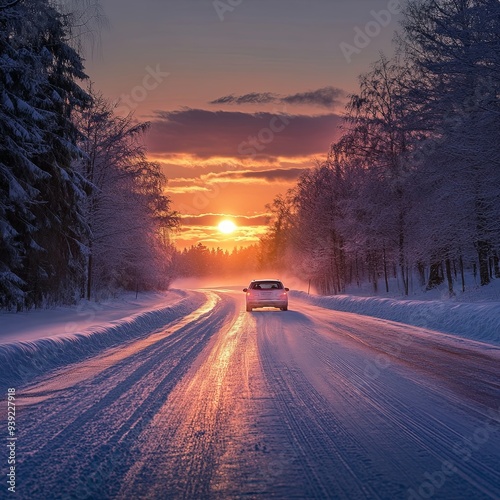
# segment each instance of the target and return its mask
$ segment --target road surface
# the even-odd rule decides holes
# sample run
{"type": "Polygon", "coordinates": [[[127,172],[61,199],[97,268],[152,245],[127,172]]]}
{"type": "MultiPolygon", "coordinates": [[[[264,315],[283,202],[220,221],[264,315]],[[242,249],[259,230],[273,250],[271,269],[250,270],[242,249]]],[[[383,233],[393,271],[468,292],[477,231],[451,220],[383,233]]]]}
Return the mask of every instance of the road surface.
{"type": "MultiPolygon", "coordinates": [[[[25,387],[18,388],[16,493],[18,498],[284,498],[437,498],[500,498],[500,349],[442,334],[369,317],[332,311],[290,300],[290,311],[258,310],[248,314],[244,309],[243,293],[232,290],[204,290],[203,304],[194,312],[144,336],[38,378],[25,387]]],[[[0,498],[9,493],[1,485],[0,498]]]]}

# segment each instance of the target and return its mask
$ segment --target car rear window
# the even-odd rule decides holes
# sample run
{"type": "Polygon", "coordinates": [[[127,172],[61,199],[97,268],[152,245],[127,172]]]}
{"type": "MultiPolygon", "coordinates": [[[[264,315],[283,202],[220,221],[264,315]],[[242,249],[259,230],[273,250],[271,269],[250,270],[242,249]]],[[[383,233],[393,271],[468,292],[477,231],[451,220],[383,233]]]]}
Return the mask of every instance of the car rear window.
{"type": "Polygon", "coordinates": [[[250,286],[251,289],[271,290],[272,289],[282,289],[284,288],[282,283],[278,281],[261,281],[257,282],[253,282],[250,286]]]}

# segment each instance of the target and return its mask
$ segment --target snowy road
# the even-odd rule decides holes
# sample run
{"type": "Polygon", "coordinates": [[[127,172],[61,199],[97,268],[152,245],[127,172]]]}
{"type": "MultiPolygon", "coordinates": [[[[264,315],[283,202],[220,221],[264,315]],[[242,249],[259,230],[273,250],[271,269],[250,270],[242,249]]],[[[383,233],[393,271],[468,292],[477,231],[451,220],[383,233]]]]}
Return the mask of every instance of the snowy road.
{"type": "MultiPolygon", "coordinates": [[[[17,493],[19,498],[360,498],[500,498],[500,348],[369,317],[332,311],[294,300],[288,312],[261,310],[245,313],[242,293],[223,289],[206,291],[203,304],[190,314],[123,345],[107,349],[84,361],[61,368],[18,389],[17,493]]],[[[2,484],[0,498],[8,493],[2,484]]]]}

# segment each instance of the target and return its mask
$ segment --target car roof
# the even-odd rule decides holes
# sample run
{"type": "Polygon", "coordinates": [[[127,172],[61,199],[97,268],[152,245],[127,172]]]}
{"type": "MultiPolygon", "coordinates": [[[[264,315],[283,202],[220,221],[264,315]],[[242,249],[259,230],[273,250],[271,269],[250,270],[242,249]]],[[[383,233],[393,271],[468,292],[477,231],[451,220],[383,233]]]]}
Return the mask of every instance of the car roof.
{"type": "Polygon", "coordinates": [[[263,278],[261,279],[255,279],[250,282],[254,282],[269,281],[277,281],[281,282],[281,280],[276,278],[263,278]]]}

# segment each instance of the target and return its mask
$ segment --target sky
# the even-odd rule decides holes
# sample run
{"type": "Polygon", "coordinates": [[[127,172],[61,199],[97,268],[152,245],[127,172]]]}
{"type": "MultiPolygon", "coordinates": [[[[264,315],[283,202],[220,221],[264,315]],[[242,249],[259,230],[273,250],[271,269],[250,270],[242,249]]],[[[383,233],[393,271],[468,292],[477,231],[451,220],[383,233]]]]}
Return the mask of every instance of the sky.
{"type": "Polygon", "coordinates": [[[398,0],[141,0],[101,0],[109,26],[101,31],[99,48],[86,58],[87,75],[107,98],[118,102],[117,113],[133,112],[138,120],[151,122],[151,127],[145,139],[150,161],[158,161],[169,181],[167,191],[182,219],[181,229],[172,236],[179,249],[199,242],[211,247],[231,248],[256,243],[266,230],[268,211],[265,206],[292,187],[303,170],[325,160],[330,146],[340,135],[339,124],[348,95],[356,92],[359,75],[368,71],[381,52],[390,56],[393,51],[391,42],[399,25],[401,5],[398,0]],[[223,219],[231,219],[238,227],[227,235],[217,229],[223,219]]]}

